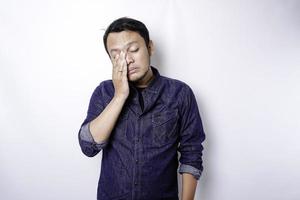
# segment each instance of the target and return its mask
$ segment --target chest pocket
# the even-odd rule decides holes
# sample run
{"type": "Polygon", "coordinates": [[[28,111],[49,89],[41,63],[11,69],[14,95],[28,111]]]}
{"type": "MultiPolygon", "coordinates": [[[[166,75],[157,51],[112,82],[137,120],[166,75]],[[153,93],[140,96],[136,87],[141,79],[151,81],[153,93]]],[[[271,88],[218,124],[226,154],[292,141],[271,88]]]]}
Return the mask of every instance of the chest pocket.
{"type": "Polygon", "coordinates": [[[178,111],[177,109],[175,110],[170,110],[152,114],[152,126],[153,144],[155,145],[162,146],[162,145],[171,143],[175,142],[178,137],[178,122],[179,114],[178,116],[178,111]]]}

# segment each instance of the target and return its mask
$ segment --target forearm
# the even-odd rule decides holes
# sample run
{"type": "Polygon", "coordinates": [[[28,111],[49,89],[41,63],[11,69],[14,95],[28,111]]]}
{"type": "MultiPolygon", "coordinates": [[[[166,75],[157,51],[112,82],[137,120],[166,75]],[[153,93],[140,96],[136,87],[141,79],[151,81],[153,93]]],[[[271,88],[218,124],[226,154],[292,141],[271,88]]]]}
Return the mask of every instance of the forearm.
{"type": "Polygon", "coordinates": [[[182,176],[182,196],[181,200],[193,200],[194,198],[195,193],[197,184],[197,181],[193,175],[188,173],[183,173],[182,176]]]}
{"type": "Polygon", "coordinates": [[[95,142],[99,143],[107,140],[109,137],[113,129],[124,104],[126,100],[126,98],[121,97],[117,97],[115,96],[106,107],[101,114],[90,123],[90,131],[93,138],[95,142]]]}

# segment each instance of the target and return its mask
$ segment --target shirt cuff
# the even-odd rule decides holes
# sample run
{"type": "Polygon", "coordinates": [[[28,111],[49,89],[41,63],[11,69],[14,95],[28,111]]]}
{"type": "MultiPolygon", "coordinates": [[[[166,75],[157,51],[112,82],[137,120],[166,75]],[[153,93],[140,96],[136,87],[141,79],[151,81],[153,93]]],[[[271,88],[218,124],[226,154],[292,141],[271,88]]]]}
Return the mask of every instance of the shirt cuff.
{"type": "Polygon", "coordinates": [[[95,142],[93,138],[89,128],[90,122],[86,124],[81,127],[80,134],[80,138],[85,141],[88,142],[92,143],[92,144],[97,147],[96,148],[100,150],[104,148],[103,147],[109,142],[105,141],[99,143],[95,142]]]}
{"type": "Polygon", "coordinates": [[[196,179],[196,180],[200,180],[199,179],[201,175],[202,171],[190,165],[182,164],[180,164],[179,171],[180,174],[184,173],[188,173],[193,175],[196,179]]]}

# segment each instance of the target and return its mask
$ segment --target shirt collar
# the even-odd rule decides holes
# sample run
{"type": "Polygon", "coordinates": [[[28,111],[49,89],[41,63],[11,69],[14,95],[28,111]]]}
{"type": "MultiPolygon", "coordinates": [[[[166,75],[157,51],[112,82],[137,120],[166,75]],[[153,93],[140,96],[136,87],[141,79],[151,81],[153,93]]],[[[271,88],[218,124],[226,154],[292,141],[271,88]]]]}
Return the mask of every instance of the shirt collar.
{"type": "Polygon", "coordinates": [[[157,93],[161,84],[160,85],[160,81],[161,77],[159,72],[155,67],[151,66],[152,71],[154,76],[154,78],[149,84],[146,89],[147,90],[157,93]]]}

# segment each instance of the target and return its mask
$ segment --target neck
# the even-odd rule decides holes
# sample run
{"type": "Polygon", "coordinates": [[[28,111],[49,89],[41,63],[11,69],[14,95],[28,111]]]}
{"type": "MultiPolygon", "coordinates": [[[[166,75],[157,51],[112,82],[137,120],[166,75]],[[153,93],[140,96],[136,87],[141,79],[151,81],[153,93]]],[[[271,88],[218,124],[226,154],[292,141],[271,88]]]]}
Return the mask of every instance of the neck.
{"type": "Polygon", "coordinates": [[[154,75],[151,68],[150,66],[144,77],[140,80],[133,84],[137,87],[140,88],[144,88],[148,86],[150,82],[154,79],[154,75]]]}

